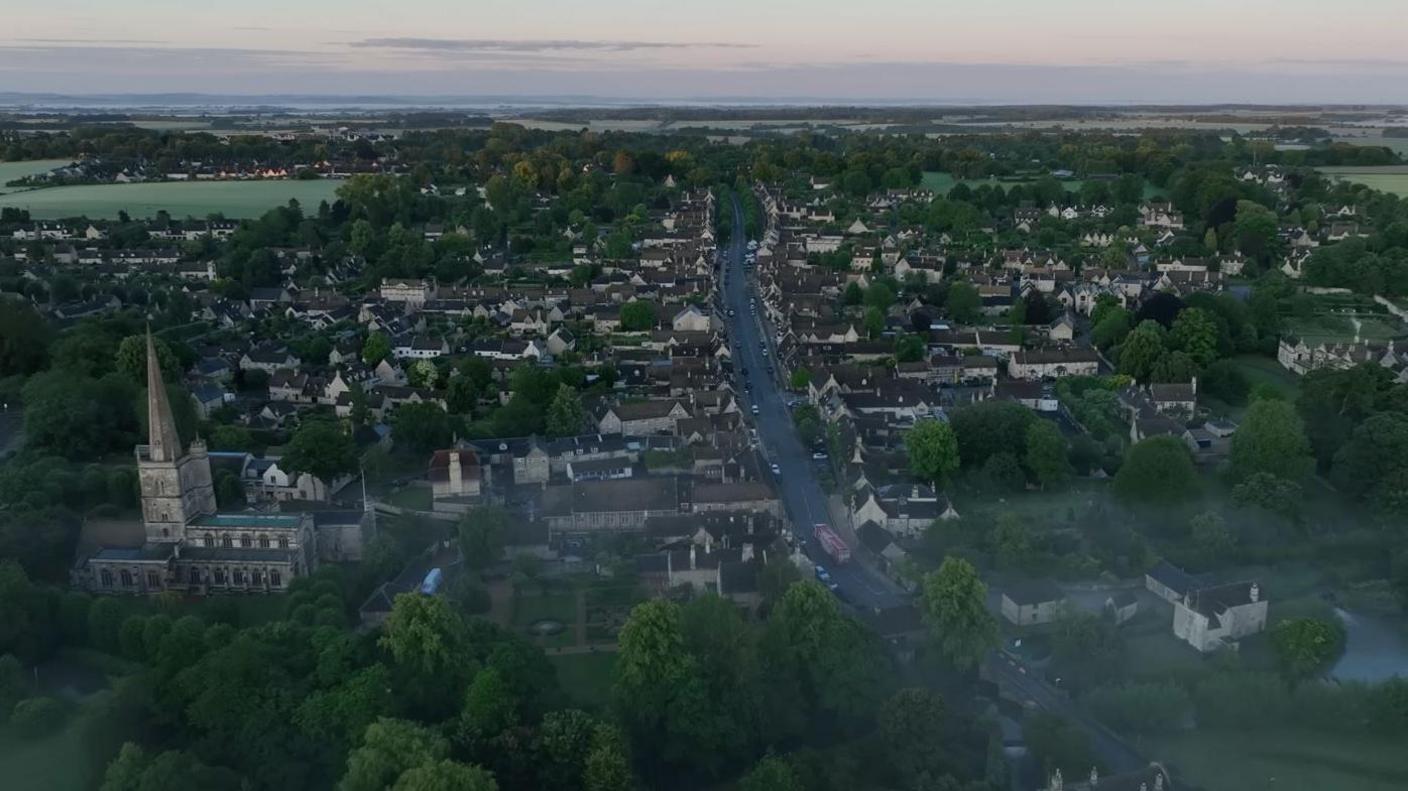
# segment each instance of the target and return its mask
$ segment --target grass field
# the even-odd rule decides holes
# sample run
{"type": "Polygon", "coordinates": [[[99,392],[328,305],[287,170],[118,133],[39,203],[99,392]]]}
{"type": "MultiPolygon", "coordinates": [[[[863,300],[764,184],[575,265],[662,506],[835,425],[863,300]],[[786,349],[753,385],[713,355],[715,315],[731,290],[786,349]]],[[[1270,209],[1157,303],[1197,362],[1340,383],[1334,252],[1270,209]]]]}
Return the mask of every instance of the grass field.
{"type": "Polygon", "coordinates": [[[1291,319],[1287,321],[1287,330],[1311,344],[1322,342],[1352,342],[1357,336],[1365,340],[1384,341],[1402,334],[1402,329],[1390,318],[1358,317],[1354,318],[1343,316],[1322,314],[1306,319],[1291,319]]]}
{"type": "Polygon", "coordinates": [[[35,160],[11,162],[0,162],[0,194],[11,192],[22,188],[5,186],[7,182],[50,170],[70,164],[73,160],[63,159],[50,159],[48,160],[35,160]]]}
{"type": "MultiPolygon", "coordinates": [[[[956,179],[948,172],[925,171],[922,178],[921,187],[934,191],[937,195],[945,195],[957,184],[961,182],[975,188],[981,185],[1001,185],[1006,189],[1016,185],[1033,183],[1033,180],[1027,179],[1002,180],[990,177],[986,179],[956,179]]],[[[1075,192],[1080,190],[1084,182],[1080,180],[1066,180],[1061,182],[1068,192],[1075,192]]],[[[1158,189],[1146,183],[1144,193],[1146,199],[1160,193],[1158,189]]]]}
{"type": "Polygon", "coordinates": [[[609,703],[616,656],[615,652],[599,652],[556,655],[548,658],[556,668],[559,681],[563,689],[578,705],[589,708],[604,706],[609,703]]]}
{"type": "Polygon", "coordinates": [[[123,210],[133,217],[148,217],[163,209],[176,218],[194,217],[201,218],[217,212],[233,219],[258,217],[270,209],[296,198],[308,212],[315,211],[321,200],[333,201],[339,180],[281,180],[270,181],[173,182],[67,186],[0,194],[0,207],[11,206],[28,209],[34,219],[56,219],[81,216],[97,219],[113,219],[123,210]]]}
{"type": "Polygon", "coordinates": [[[1295,375],[1285,369],[1274,359],[1257,355],[1239,355],[1232,358],[1233,362],[1241,369],[1254,387],[1259,384],[1269,385],[1289,400],[1295,400],[1299,392],[1299,382],[1295,375]]]}
{"type": "Polygon", "coordinates": [[[432,492],[429,486],[408,485],[384,498],[383,502],[396,507],[420,511],[431,511],[433,503],[432,492]]]}
{"type": "Polygon", "coordinates": [[[1383,791],[1408,788],[1408,750],[1394,740],[1369,738],[1361,735],[1333,735],[1287,731],[1240,730],[1235,732],[1206,731],[1161,738],[1146,744],[1146,751],[1172,766],[1189,781],[1209,791],[1248,791],[1264,789],[1287,791],[1383,791]]]}
{"type": "Polygon", "coordinates": [[[79,728],[75,727],[76,717],[72,717],[63,731],[42,739],[26,739],[9,732],[0,735],[0,784],[7,791],[83,791],[88,785],[79,728]]]}
{"type": "Polygon", "coordinates": [[[1408,197],[1408,166],[1363,166],[1351,167],[1319,168],[1320,172],[1334,179],[1354,182],[1387,193],[1408,197]]]}

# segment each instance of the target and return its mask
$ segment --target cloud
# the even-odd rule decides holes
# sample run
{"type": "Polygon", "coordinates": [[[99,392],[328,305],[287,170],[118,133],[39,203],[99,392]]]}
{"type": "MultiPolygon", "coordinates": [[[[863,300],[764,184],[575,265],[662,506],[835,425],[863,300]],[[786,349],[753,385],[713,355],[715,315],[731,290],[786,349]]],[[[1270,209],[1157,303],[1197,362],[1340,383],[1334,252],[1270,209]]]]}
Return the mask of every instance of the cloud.
{"type": "Polygon", "coordinates": [[[619,52],[653,50],[719,48],[728,49],[749,49],[758,45],[743,43],[706,42],[674,42],[623,40],[532,39],[450,39],[394,37],[390,38],[370,38],[347,43],[355,48],[384,49],[438,53],[532,53],[550,51],[619,52]]]}

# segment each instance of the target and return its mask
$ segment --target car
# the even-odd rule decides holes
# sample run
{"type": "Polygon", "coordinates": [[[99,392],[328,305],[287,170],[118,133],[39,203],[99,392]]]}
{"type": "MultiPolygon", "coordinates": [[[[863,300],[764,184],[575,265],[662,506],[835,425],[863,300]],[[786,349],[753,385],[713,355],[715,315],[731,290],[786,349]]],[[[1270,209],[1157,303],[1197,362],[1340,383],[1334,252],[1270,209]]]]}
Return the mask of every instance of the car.
{"type": "Polygon", "coordinates": [[[736,316],[736,310],[731,308],[728,311],[728,315],[731,317],[736,316]]]}
{"type": "Polygon", "coordinates": [[[825,460],[828,458],[828,454],[824,451],[814,451],[811,456],[813,460],[825,460]]]}
{"type": "Polygon", "coordinates": [[[762,357],[767,358],[769,355],[768,349],[764,348],[761,352],[762,357]]]}
{"type": "Polygon", "coordinates": [[[825,567],[818,564],[815,568],[815,575],[818,580],[824,583],[830,581],[830,577],[829,573],[825,567]]]}
{"type": "Polygon", "coordinates": [[[748,369],[745,367],[740,368],[740,376],[746,380],[748,376],[748,369]]]}
{"type": "Polygon", "coordinates": [[[758,415],[760,412],[759,406],[756,404],[751,405],[751,413],[754,415],[758,415]]]}
{"type": "Polygon", "coordinates": [[[775,462],[771,464],[771,470],[774,476],[781,477],[781,472],[780,465],[775,462]]]}

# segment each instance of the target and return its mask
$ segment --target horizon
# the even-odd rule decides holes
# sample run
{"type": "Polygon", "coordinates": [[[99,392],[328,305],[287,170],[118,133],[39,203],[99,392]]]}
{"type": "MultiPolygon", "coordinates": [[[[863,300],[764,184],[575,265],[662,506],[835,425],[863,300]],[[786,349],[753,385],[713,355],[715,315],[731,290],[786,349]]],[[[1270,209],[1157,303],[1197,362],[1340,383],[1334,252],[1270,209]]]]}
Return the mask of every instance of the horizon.
{"type": "Polygon", "coordinates": [[[487,0],[469,9],[440,0],[410,0],[392,20],[368,0],[350,0],[334,7],[325,0],[290,7],[267,0],[251,0],[240,13],[250,24],[231,26],[226,10],[184,7],[169,0],[147,3],[139,14],[83,0],[58,0],[45,6],[14,9],[0,41],[0,92],[96,95],[117,93],[166,94],[267,95],[270,84],[297,95],[589,97],[650,103],[677,101],[788,101],[974,104],[1408,104],[1408,61],[1400,53],[1408,22],[1387,0],[1348,0],[1331,15],[1307,0],[1225,9],[1208,0],[1137,9],[1115,0],[1076,0],[1058,7],[1017,0],[998,11],[908,0],[879,0],[861,8],[828,0],[806,4],[777,2],[761,7],[734,0],[661,12],[640,0],[616,0],[584,9],[542,1],[487,0]]]}

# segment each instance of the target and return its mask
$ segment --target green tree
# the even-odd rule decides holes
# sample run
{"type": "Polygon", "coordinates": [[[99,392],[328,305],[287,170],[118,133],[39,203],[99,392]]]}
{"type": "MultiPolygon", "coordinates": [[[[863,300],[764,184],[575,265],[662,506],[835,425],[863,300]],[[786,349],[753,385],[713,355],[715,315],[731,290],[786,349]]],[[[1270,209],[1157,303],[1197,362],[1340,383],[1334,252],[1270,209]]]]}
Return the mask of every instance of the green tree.
{"type": "Polygon", "coordinates": [[[789,762],[771,754],[762,759],[740,779],[738,786],[739,791],[804,791],[805,786],[789,762]]]}
{"type": "Polygon", "coordinates": [[[1169,336],[1169,340],[1173,348],[1187,354],[1201,367],[1207,367],[1219,357],[1219,327],[1213,315],[1199,308],[1189,307],[1180,312],[1174,322],[1169,336]]]}
{"type": "Polygon", "coordinates": [[[361,745],[348,755],[346,772],[338,786],[339,791],[385,791],[408,769],[433,764],[445,759],[449,752],[449,743],[433,730],[405,720],[383,718],[368,726],[361,745]]]}
{"type": "Polygon", "coordinates": [[[379,642],[401,664],[426,675],[450,671],[454,667],[463,665],[463,654],[467,640],[464,623],[443,598],[410,593],[397,596],[379,642]]]}
{"type": "Polygon", "coordinates": [[[908,454],[910,467],[914,475],[939,487],[947,480],[948,476],[959,468],[960,460],[958,441],[952,428],[947,422],[940,420],[919,420],[905,436],[905,446],[908,454]]]}
{"type": "Polygon", "coordinates": [[[1094,344],[1103,350],[1107,350],[1124,342],[1131,332],[1131,314],[1124,308],[1115,305],[1105,316],[1092,324],[1091,339],[1094,344]]]}
{"type": "Polygon", "coordinates": [[[1072,473],[1072,467],[1069,459],[1067,443],[1056,426],[1050,422],[1038,420],[1032,423],[1027,432],[1025,463],[1040,486],[1044,489],[1050,486],[1060,486],[1068,481],[1072,473]]]}
{"type": "Polygon", "coordinates": [[[1013,401],[991,399],[957,409],[951,417],[951,425],[956,436],[962,464],[970,469],[980,467],[994,454],[1006,453],[1018,458],[1024,456],[1028,428],[1037,419],[1032,411],[1013,401]]]}
{"type": "Polygon", "coordinates": [[[1364,498],[1385,512],[1402,514],[1408,512],[1408,414],[1397,412],[1386,412],[1370,416],[1354,430],[1349,441],[1334,454],[1331,479],[1340,490],[1353,497],[1364,498]]]}
{"type": "Polygon", "coordinates": [[[27,303],[0,297],[0,378],[34,373],[44,367],[52,334],[46,321],[27,303]]]}
{"type": "Polygon", "coordinates": [[[961,280],[952,284],[948,291],[945,304],[949,314],[955,322],[962,324],[973,324],[978,320],[981,314],[982,301],[977,288],[968,281],[961,280]]]}
{"type": "Polygon", "coordinates": [[[510,514],[498,506],[483,506],[470,509],[460,520],[457,529],[461,552],[468,566],[477,570],[496,564],[502,556],[510,528],[510,514]]]}
{"type": "Polygon", "coordinates": [[[358,468],[358,456],[356,446],[351,437],[334,421],[322,419],[310,419],[303,421],[294,432],[284,452],[281,462],[287,471],[309,474],[329,485],[339,477],[355,473],[358,468]]]}
{"type": "Polygon", "coordinates": [[[393,438],[414,452],[424,454],[447,447],[452,439],[452,433],[449,415],[437,404],[433,402],[403,404],[397,407],[391,417],[393,438]]]}
{"type": "Polygon", "coordinates": [[[390,791],[498,791],[499,786],[491,773],[477,766],[465,765],[449,760],[441,760],[436,762],[413,767],[403,772],[392,787],[390,791]]]}
{"type": "Polygon", "coordinates": [[[867,337],[872,340],[878,339],[883,333],[885,325],[885,313],[880,309],[873,307],[867,307],[863,317],[862,324],[867,337]]]}
{"type": "Polygon", "coordinates": [[[933,787],[942,775],[947,755],[947,734],[944,701],[936,694],[925,688],[906,688],[895,693],[880,710],[877,725],[877,733],[885,749],[888,764],[895,772],[902,788],[916,789],[933,787]]]}
{"type": "Polygon", "coordinates": [[[997,625],[986,607],[987,587],[980,579],[975,568],[966,560],[951,556],[944,560],[938,571],[932,572],[924,577],[921,596],[921,611],[932,639],[944,657],[956,667],[963,669],[976,666],[997,641],[997,625]]]}
{"type": "Polygon", "coordinates": [[[799,367],[790,374],[790,385],[793,390],[804,390],[808,389],[811,379],[810,371],[805,368],[799,367]]]}
{"type": "Polygon", "coordinates": [[[1235,547],[1236,539],[1221,515],[1213,510],[1195,515],[1190,522],[1190,536],[1194,546],[1210,565],[1225,560],[1235,547]]]}
{"type": "Polygon", "coordinates": [[[1270,473],[1252,473],[1234,486],[1232,496],[1233,502],[1240,506],[1255,506],[1286,517],[1294,517],[1299,511],[1303,492],[1300,484],[1280,478],[1270,473]]]}
{"type": "Polygon", "coordinates": [[[587,758],[592,749],[596,722],[590,715],[578,709],[565,709],[546,713],[538,729],[539,752],[543,763],[538,773],[547,788],[575,788],[581,786],[587,758]]]}
{"type": "Polygon", "coordinates": [[[1312,471],[1314,464],[1302,421],[1294,406],[1288,402],[1264,399],[1255,402],[1249,407],[1240,426],[1232,438],[1231,463],[1234,474],[1241,479],[1257,473],[1269,473],[1283,479],[1295,482],[1301,481],[1312,471]]]}
{"type": "MultiPolygon", "coordinates": [[[[116,358],[116,369],[137,385],[144,385],[147,381],[147,348],[145,335],[132,335],[124,338],[117,349],[116,358]]],[[[157,352],[159,367],[165,381],[175,381],[180,379],[182,367],[174,352],[166,341],[160,338],[153,338],[153,344],[157,352]]]]}
{"type": "Polygon", "coordinates": [[[629,302],[620,309],[620,325],[622,330],[628,332],[649,330],[655,327],[656,321],[656,313],[654,308],[649,302],[638,300],[629,302]]]}
{"type": "Polygon", "coordinates": [[[470,743],[482,742],[517,724],[519,717],[519,702],[498,670],[488,666],[476,674],[467,691],[464,706],[461,713],[460,724],[461,733],[465,735],[470,743]]]}
{"type": "Polygon", "coordinates": [[[1148,381],[1158,361],[1165,351],[1164,344],[1165,331],[1157,321],[1150,319],[1143,321],[1131,331],[1119,348],[1118,355],[1118,371],[1141,382],[1148,381]]]}
{"type": "Polygon", "coordinates": [[[392,348],[390,340],[385,334],[374,331],[368,335],[363,345],[362,354],[363,362],[369,366],[374,366],[391,356],[392,348]]]}
{"type": "Polygon", "coordinates": [[[1160,436],[1145,439],[1130,447],[1114,480],[1113,487],[1116,495],[1127,502],[1141,504],[1170,504],[1185,501],[1195,496],[1199,489],[1199,481],[1190,452],[1181,440],[1174,437],[1160,436]]]}
{"type": "Polygon", "coordinates": [[[1284,673],[1291,680],[1300,680],[1312,677],[1323,671],[1343,650],[1345,635],[1344,629],[1339,623],[1317,618],[1304,617],[1288,619],[1277,624],[1271,629],[1271,644],[1284,673]]]}
{"type": "Polygon", "coordinates": [[[564,437],[575,436],[582,431],[586,417],[578,391],[566,384],[561,384],[548,409],[546,427],[549,435],[555,437],[564,437]]]}
{"type": "Polygon", "coordinates": [[[630,791],[636,786],[631,767],[630,754],[625,740],[620,732],[611,724],[599,724],[593,734],[592,745],[585,762],[582,785],[585,791],[630,791]]]}
{"type": "Polygon", "coordinates": [[[1111,619],[1079,611],[1065,612],[1053,625],[1051,640],[1052,649],[1050,673],[1059,679],[1063,688],[1078,692],[1086,690],[1119,675],[1125,667],[1125,645],[1122,635],[1111,619]]]}

